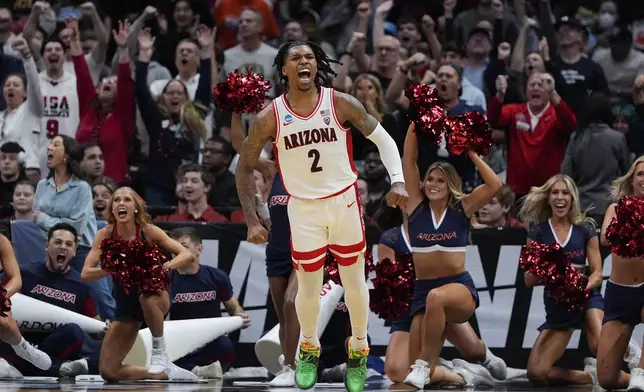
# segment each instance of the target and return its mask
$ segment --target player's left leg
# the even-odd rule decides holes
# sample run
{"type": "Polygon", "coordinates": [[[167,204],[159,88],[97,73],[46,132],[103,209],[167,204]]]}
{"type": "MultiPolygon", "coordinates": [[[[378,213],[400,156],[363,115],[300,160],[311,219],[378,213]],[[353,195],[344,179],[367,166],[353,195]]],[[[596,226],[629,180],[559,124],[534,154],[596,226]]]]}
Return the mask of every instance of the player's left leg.
{"type": "Polygon", "coordinates": [[[51,358],[47,354],[28,343],[22,336],[15,320],[13,319],[11,311],[8,311],[6,317],[0,317],[0,340],[10,345],[14,351],[19,357],[32,364],[39,369],[46,371],[52,366],[51,358]]]}
{"type": "Polygon", "coordinates": [[[329,249],[337,260],[340,277],[345,291],[345,302],[349,312],[352,331],[352,337],[347,340],[347,350],[349,358],[345,375],[345,386],[349,392],[361,392],[365,387],[367,368],[367,360],[369,353],[369,347],[367,339],[368,319],[370,311],[369,306],[369,293],[365,273],[365,260],[364,253],[366,246],[366,242],[362,212],[357,186],[355,184],[351,188],[329,201],[334,211],[333,218],[333,224],[329,229],[329,249]]]}

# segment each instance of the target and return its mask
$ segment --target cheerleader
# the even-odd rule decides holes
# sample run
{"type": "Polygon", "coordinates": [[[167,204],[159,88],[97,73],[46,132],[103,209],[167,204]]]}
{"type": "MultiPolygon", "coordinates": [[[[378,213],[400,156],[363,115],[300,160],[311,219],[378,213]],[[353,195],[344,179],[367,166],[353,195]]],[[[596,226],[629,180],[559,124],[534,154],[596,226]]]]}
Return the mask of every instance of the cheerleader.
{"type": "MultiPolygon", "coordinates": [[[[530,353],[527,369],[528,378],[535,383],[597,384],[595,371],[587,359],[584,371],[564,369],[553,365],[562,356],[575,329],[584,328],[586,332],[590,351],[596,353],[603,314],[603,300],[599,290],[602,282],[601,259],[596,229],[592,220],[585,217],[580,208],[578,188],[568,175],[554,175],[541,187],[533,187],[525,199],[519,213],[520,218],[528,230],[527,246],[534,242],[550,245],[558,243],[569,258],[573,267],[583,273],[588,258],[590,270],[589,280],[586,288],[592,290],[583,312],[571,312],[544,291],[544,301],[546,313],[546,321],[538,328],[539,334],[530,353]]],[[[538,277],[527,272],[523,275],[527,287],[533,287],[539,284],[538,277]]]]}
{"type": "MultiPolygon", "coordinates": [[[[503,381],[507,375],[507,367],[504,361],[493,354],[476,334],[471,325],[467,322],[460,324],[451,324],[446,327],[446,339],[455,346],[463,357],[479,362],[483,366],[488,369],[493,377],[503,381]]],[[[409,348],[409,333],[411,328],[412,320],[407,314],[403,314],[392,321],[390,329],[390,337],[385,356],[385,373],[390,380],[396,383],[402,383],[407,375],[410,367],[409,348]]],[[[410,253],[401,234],[402,226],[397,226],[382,233],[378,246],[378,257],[380,261],[387,259],[393,260],[408,257],[410,253]]],[[[450,363],[439,357],[439,363],[444,367],[451,368],[450,363]]],[[[454,363],[459,364],[458,358],[454,363]]]]}
{"type": "MultiPolygon", "coordinates": [[[[170,301],[167,289],[157,293],[144,293],[138,288],[129,293],[115,281],[114,296],[117,304],[115,318],[111,323],[101,349],[99,363],[99,372],[106,381],[111,382],[149,379],[164,380],[198,380],[198,376],[176,366],[168,361],[163,338],[164,319],[170,308],[170,301]],[[135,343],[139,331],[144,321],[150,329],[152,336],[152,353],[150,370],[140,366],[121,364],[135,343]]],[[[180,244],[171,238],[161,229],[150,223],[151,219],[145,208],[144,202],[136,192],[127,187],[121,187],[113,194],[107,206],[107,217],[108,225],[97,233],[91,250],[86,259],[82,274],[82,280],[95,280],[108,276],[110,272],[104,271],[99,264],[101,254],[109,240],[141,241],[151,246],[157,246],[176,257],[171,260],[154,268],[162,268],[167,271],[185,266],[195,260],[192,254],[180,244]]],[[[125,260],[136,258],[132,255],[126,255],[125,260]]]]}
{"type": "Polygon", "coordinates": [[[411,371],[403,382],[422,390],[427,384],[479,385],[494,386],[494,381],[488,372],[463,362],[463,366],[456,366],[452,372],[436,366],[445,338],[446,329],[449,325],[466,323],[479,305],[478,296],[473,280],[465,268],[465,260],[471,216],[490,201],[501,187],[502,182],[490,167],[472,150],[466,154],[473,161],[485,183],[468,194],[463,194],[461,180],[453,166],[443,162],[435,162],[428,169],[422,182],[422,191],[418,186],[421,182],[417,166],[418,144],[414,123],[409,128],[405,141],[403,160],[403,171],[410,198],[405,211],[409,214],[408,227],[403,232],[403,238],[413,255],[416,276],[409,314],[412,320],[409,342],[409,357],[416,360],[411,366],[411,371]]]}
{"type": "MultiPolygon", "coordinates": [[[[617,248],[612,247],[612,267],[609,281],[607,282],[604,297],[604,315],[597,353],[597,375],[600,386],[608,390],[628,388],[628,390],[644,390],[644,364],[636,357],[641,356],[641,352],[630,340],[634,327],[642,322],[644,306],[644,254],[631,258],[621,256],[616,253],[617,248]],[[621,371],[623,358],[629,363],[630,375],[621,371]]],[[[644,197],[644,157],[640,157],[633,164],[627,173],[613,182],[611,193],[611,199],[616,200],[626,196],[644,197]]],[[[617,204],[612,204],[607,210],[601,233],[601,243],[605,246],[613,245],[608,242],[606,235],[611,222],[616,216],[617,204]]],[[[616,221],[616,227],[622,226],[625,222],[616,221]]]]}

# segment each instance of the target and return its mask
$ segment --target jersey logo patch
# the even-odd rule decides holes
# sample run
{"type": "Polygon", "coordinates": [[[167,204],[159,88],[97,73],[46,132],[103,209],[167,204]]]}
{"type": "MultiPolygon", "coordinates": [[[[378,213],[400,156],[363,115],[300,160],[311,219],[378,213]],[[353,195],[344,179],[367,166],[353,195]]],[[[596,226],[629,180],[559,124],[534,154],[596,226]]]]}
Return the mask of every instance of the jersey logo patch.
{"type": "Polygon", "coordinates": [[[286,126],[292,123],[293,121],[293,116],[289,114],[287,114],[284,118],[283,126],[286,126]]]}
{"type": "Polygon", "coordinates": [[[320,113],[325,124],[328,125],[330,124],[330,114],[331,116],[330,110],[326,109],[325,110],[321,110],[320,113]]]}

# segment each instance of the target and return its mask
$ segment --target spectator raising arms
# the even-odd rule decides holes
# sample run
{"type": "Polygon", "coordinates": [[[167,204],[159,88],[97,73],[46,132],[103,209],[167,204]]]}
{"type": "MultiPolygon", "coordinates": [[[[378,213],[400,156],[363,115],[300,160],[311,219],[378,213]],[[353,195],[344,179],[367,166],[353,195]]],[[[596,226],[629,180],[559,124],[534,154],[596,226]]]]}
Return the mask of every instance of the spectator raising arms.
{"type": "Polygon", "coordinates": [[[98,86],[94,87],[86,60],[83,55],[76,21],[70,21],[67,26],[72,32],[70,45],[77,77],[77,89],[79,98],[81,119],[79,127],[76,133],[76,139],[81,143],[93,142],[99,145],[103,153],[105,161],[105,167],[104,174],[119,183],[124,183],[128,171],[127,156],[128,146],[135,132],[136,109],[134,95],[134,83],[131,77],[130,61],[127,48],[127,42],[130,32],[129,21],[119,22],[119,30],[113,32],[114,38],[118,46],[119,62],[117,77],[108,77],[101,80],[98,86]]]}
{"type": "Polygon", "coordinates": [[[40,164],[34,148],[32,136],[40,132],[40,119],[43,115],[42,100],[42,94],[40,89],[36,65],[25,39],[16,39],[11,46],[22,56],[26,75],[18,74],[11,74],[4,80],[3,91],[3,96],[7,106],[5,110],[0,112],[0,144],[12,141],[17,143],[25,150],[27,175],[31,178],[40,179],[40,164]]]}
{"type": "MultiPolygon", "coordinates": [[[[97,231],[97,226],[92,204],[92,195],[90,186],[84,179],[84,175],[79,165],[78,152],[78,145],[74,138],[64,135],[59,135],[52,140],[47,153],[47,164],[50,171],[49,176],[38,183],[34,200],[34,207],[33,218],[45,235],[55,224],[63,222],[70,224],[77,230],[79,239],[75,257],[72,260],[71,265],[77,272],[81,272],[97,231]]],[[[99,311],[103,319],[113,319],[115,303],[111,295],[110,283],[104,279],[90,284],[90,288],[94,290],[93,296],[98,300],[99,311]]]]}
{"type": "Polygon", "coordinates": [[[136,96],[141,114],[150,138],[150,150],[147,167],[146,202],[152,206],[166,206],[175,204],[175,178],[168,173],[174,173],[183,162],[196,162],[198,158],[200,138],[204,139],[205,131],[203,115],[211,100],[211,57],[214,34],[213,30],[201,24],[197,33],[201,51],[200,69],[201,73],[195,99],[198,103],[189,100],[189,95],[185,84],[178,80],[173,80],[167,83],[159,99],[159,106],[154,101],[147,84],[148,63],[151,59],[154,42],[148,29],[142,30],[139,36],[139,60],[136,65],[136,96]]]}

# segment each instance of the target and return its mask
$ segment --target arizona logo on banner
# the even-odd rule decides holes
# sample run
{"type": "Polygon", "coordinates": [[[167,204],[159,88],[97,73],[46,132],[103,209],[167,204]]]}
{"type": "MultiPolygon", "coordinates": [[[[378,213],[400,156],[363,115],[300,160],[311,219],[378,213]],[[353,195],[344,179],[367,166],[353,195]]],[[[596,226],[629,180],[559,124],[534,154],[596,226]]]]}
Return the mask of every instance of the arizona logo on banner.
{"type": "MultiPolygon", "coordinates": [[[[528,288],[523,284],[523,272],[519,267],[520,251],[526,240],[526,230],[514,228],[478,229],[471,231],[472,245],[468,246],[466,257],[466,267],[472,276],[480,295],[480,305],[470,322],[486,343],[497,354],[504,358],[510,367],[525,368],[530,350],[538,333],[537,328],[545,319],[542,287],[528,288]]],[[[268,282],[265,271],[264,247],[246,242],[246,226],[239,224],[186,224],[164,223],[159,226],[166,230],[187,226],[194,226],[202,236],[204,249],[200,263],[220,268],[229,275],[234,289],[234,293],[252,320],[249,328],[230,334],[231,339],[236,343],[236,359],[233,366],[259,366],[254,347],[256,343],[278,323],[270,298],[268,282]]],[[[14,221],[11,225],[11,236],[19,263],[40,262],[45,258],[45,239],[42,232],[34,223],[27,221],[14,221]]],[[[389,323],[372,314],[370,318],[369,330],[373,355],[384,355],[389,336],[389,323]]],[[[585,334],[575,331],[562,361],[563,366],[580,367],[588,353],[585,334]]],[[[611,259],[608,250],[602,249],[604,261],[603,271],[606,278],[610,273],[611,259]]],[[[460,355],[453,347],[446,345],[442,357],[451,358],[460,355]]],[[[640,343],[644,332],[644,326],[639,325],[632,336],[640,343]]],[[[371,246],[375,245],[379,235],[369,236],[371,246]]]]}

